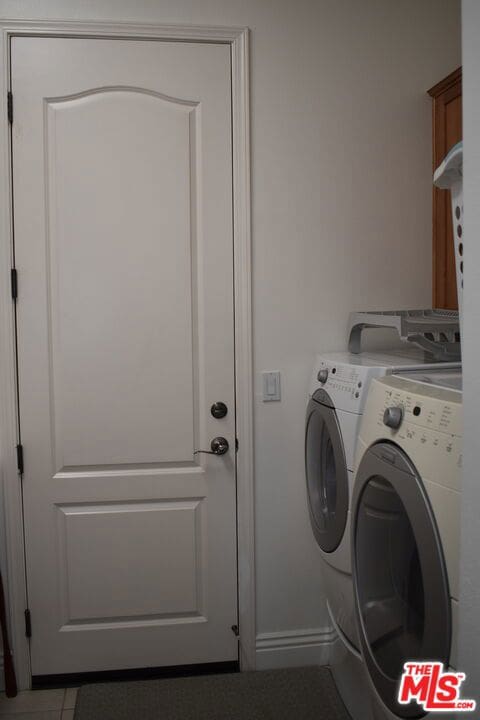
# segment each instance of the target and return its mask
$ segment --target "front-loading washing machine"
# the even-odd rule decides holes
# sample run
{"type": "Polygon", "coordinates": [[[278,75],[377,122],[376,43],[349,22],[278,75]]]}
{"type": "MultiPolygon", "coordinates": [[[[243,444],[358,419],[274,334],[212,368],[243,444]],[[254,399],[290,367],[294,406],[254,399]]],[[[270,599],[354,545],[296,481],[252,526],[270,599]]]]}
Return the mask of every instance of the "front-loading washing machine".
{"type": "Polygon", "coordinates": [[[366,719],[372,715],[369,709],[370,697],[365,693],[366,673],[361,657],[355,610],[351,564],[350,514],[354,461],[359,425],[372,379],[393,373],[421,368],[425,373],[431,368],[460,368],[456,363],[435,363],[425,359],[425,353],[415,348],[407,348],[402,351],[378,353],[331,353],[317,356],[312,375],[306,416],[305,457],[308,501],[311,524],[319,548],[329,616],[338,636],[331,653],[330,663],[337,686],[352,716],[366,719]]]}
{"type": "Polygon", "coordinates": [[[352,563],[355,604],[362,658],[367,675],[373,716],[379,720],[420,717],[425,714],[423,708],[415,702],[403,706],[397,702],[398,686],[405,662],[437,660],[455,669],[457,614],[459,590],[460,492],[462,445],[462,407],[461,376],[459,372],[442,370],[438,372],[419,371],[380,378],[372,381],[359,432],[352,503],[352,563]]]}
{"type": "Polygon", "coordinates": [[[420,369],[425,372],[433,368],[460,368],[456,363],[433,363],[425,358],[425,353],[414,347],[393,352],[352,354],[347,352],[331,353],[317,356],[311,380],[306,418],[305,445],[305,458],[308,504],[312,529],[320,550],[328,607],[333,622],[347,641],[358,649],[359,644],[356,626],[351,575],[350,522],[350,507],[355,453],[359,426],[372,379],[399,372],[420,369]]]}

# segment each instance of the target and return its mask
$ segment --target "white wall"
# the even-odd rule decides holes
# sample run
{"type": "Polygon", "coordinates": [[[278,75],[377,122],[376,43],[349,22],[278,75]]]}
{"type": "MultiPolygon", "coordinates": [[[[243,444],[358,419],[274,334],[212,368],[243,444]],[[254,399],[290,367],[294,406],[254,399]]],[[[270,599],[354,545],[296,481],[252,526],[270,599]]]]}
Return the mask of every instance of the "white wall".
{"type": "Polygon", "coordinates": [[[464,372],[464,469],[462,491],[461,604],[460,621],[459,668],[467,673],[469,693],[466,687],[463,696],[475,698],[480,702],[480,472],[479,423],[480,389],[480,377],[478,371],[478,361],[480,354],[480,205],[480,47],[479,39],[480,27],[480,3],[476,0],[464,0],[462,4],[463,48],[464,167],[464,236],[465,240],[463,364],[464,372]]]}
{"type": "Polygon", "coordinates": [[[384,308],[429,306],[431,294],[431,143],[430,102],[425,90],[460,65],[459,8],[458,0],[152,0],[0,0],[1,17],[68,18],[249,26],[252,31],[252,128],[255,369],[282,370],[282,403],[262,404],[258,396],[255,409],[256,459],[257,596],[258,630],[266,647],[273,632],[273,644],[293,646],[299,630],[298,646],[314,645],[326,623],[317,552],[308,523],[303,470],[303,440],[306,391],[314,352],[344,348],[347,313],[354,308],[384,308]]]}

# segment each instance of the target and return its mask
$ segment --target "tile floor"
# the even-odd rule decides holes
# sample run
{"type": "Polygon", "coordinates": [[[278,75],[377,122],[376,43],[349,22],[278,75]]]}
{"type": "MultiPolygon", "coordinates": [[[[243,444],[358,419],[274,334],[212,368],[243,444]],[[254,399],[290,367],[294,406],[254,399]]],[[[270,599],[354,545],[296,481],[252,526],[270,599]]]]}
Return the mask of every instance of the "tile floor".
{"type": "Polygon", "coordinates": [[[73,715],[77,692],[77,688],[68,688],[66,689],[55,689],[28,691],[20,691],[16,698],[7,699],[4,693],[0,693],[0,720],[73,720],[73,715]]]}

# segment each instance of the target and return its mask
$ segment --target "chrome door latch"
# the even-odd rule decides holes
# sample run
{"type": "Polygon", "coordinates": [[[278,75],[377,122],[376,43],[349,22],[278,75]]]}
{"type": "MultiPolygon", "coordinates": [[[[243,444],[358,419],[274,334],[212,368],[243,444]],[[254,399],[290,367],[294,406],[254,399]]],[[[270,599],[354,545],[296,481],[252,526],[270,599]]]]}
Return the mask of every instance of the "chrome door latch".
{"type": "Polygon", "coordinates": [[[201,453],[204,454],[208,454],[220,456],[226,454],[229,449],[229,444],[227,439],[223,437],[219,436],[213,439],[210,446],[211,450],[210,451],[202,450],[198,450],[193,453],[197,454],[201,453]]]}

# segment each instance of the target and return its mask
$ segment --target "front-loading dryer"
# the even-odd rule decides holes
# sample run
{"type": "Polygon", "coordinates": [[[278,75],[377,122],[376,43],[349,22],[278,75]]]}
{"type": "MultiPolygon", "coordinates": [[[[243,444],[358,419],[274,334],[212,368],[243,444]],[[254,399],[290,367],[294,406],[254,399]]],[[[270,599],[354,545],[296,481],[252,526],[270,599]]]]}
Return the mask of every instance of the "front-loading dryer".
{"type": "Polygon", "coordinates": [[[404,664],[408,661],[441,661],[446,666],[456,667],[456,637],[459,582],[459,544],[462,414],[461,374],[453,372],[418,372],[373,379],[360,427],[356,455],[356,466],[352,504],[352,564],[356,610],[362,658],[368,675],[374,717],[383,720],[420,717],[425,714],[422,707],[414,702],[404,706],[397,702],[398,687],[404,664]]]}
{"type": "Polygon", "coordinates": [[[353,479],[354,460],[359,426],[372,379],[395,373],[418,369],[426,372],[431,368],[458,368],[459,364],[430,362],[424,352],[413,347],[394,352],[352,354],[347,352],[331,353],[317,356],[312,374],[306,418],[305,445],[305,458],[308,504],[312,529],[320,551],[328,609],[332,622],[346,644],[350,644],[357,653],[360,648],[355,615],[351,565],[350,530],[350,507],[353,479]]]}

